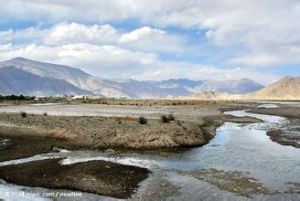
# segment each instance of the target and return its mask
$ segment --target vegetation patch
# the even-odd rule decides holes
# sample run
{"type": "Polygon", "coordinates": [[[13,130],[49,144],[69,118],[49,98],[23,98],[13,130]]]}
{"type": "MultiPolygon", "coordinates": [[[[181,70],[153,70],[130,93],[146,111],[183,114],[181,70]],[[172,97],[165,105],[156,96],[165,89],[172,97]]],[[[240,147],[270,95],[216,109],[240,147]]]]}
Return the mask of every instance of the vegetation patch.
{"type": "Polygon", "coordinates": [[[27,118],[27,113],[22,111],[21,112],[20,114],[22,118],[27,118]]]}
{"type": "Polygon", "coordinates": [[[142,124],[143,125],[148,123],[148,120],[147,119],[143,117],[139,117],[138,120],[139,124],[142,124]]]}
{"type": "Polygon", "coordinates": [[[175,120],[175,116],[174,118],[173,114],[168,114],[170,115],[161,115],[161,122],[164,123],[169,123],[170,121],[174,121],[175,120]]]}
{"type": "Polygon", "coordinates": [[[17,165],[13,165],[0,167],[0,178],[10,183],[27,186],[36,187],[41,187],[53,189],[59,189],[74,190],[119,198],[125,199],[130,198],[138,187],[139,183],[147,178],[150,172],[147,169],[138,167],[124,165],[102,161],[93,161],[68,165],[62,165],[58,162],[62,159],[48,159],[50,160],[38,161],[17,165]]]}

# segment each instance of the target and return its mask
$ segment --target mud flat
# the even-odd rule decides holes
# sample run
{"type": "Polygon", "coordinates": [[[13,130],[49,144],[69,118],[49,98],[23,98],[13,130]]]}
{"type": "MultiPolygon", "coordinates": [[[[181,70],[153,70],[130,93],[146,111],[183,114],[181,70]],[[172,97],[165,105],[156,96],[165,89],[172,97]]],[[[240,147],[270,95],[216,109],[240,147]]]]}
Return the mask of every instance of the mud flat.
{"type": "Polygon", "coordinates": [[[272,140],[282,145],[286,145],[295,147],[296,148],[300,148],[300,136],[299,132],[298,135],[293,135],[287,130],[283,130],[277,129],[275,130],[269,130],[267,133],[267,134],[270,138],[272,140]]]}
{"type": "Polygon", "coordinates": [[[290,123],[289,124],[277,129],[270,129],[267,133],[271,140],[278,143],[282,145],[286,145],[295,147],[296,148],[300,148],[300,107],[282,107],[278,108],[259,108],[248,111],[252,113],[265,114],[279,116],[288,118],[288,119],[290,123]]]}
{"type": "MultiPolygon", "coordinates": [[[[67,141],[63,140],[43,137],[37,136],[32,136],[25,135],[27,136],[15,135],[0,135],[0,162],[18,159],[30,157],[39,154],[54,152],[58,151],[58,147],[62,147],[66,149],[83,149],[83,146],[79,146],[67,141]]],[[[3,132],[6,130],[0,130],[3,132]]]]}
{"type": "Polygon", "coordinates": [[[285,117],[288,118],[295,118],[300,119],[300,107],[281,107],[277,108],[259,108],[250,110],[249,112],[253,113],[264,114],[279,116],[285,117]]]}
{"type": "Polygon", "coordinates": [[[48,159],[50,160],[36,161],[24,164],[5,166],[0,167],[0,178],[10,183],[33,187],[41,187],[53,189],[62,189],[79,191],[109,196],[117,198],[130,198],[138,187],[140,182],[147,178],[150,172],[147,169],[138,167],[123,165],[102,161],[93,161],[68,165],[61,165],[59,162],[60,159],[48,159]]]}

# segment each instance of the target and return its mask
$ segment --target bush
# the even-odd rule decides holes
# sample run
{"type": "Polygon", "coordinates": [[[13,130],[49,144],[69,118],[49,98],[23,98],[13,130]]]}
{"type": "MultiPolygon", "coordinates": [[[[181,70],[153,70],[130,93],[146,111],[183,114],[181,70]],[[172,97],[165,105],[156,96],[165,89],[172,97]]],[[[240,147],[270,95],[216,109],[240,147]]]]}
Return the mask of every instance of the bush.
{"type": "Polygon", "coordinates": [[[22,100],[20,101],[25,100],[34,100],[35,98],[34,96],[30,96],[18,95],[20,96],[16,95],[5,95],[7,96],[0,95],[0,100],[22,100]]]}
{"type": "Polygon", "coordinates": [[[168,114],[170,115],[161,115],[161,121],[164,123],[169,123],[170,121],[174,121],[175,120],[175,116],[174,118],[173,114],[168,114]]]}
{"type": "Polygon", "coordinates": [[[161,115],[161,119],[162,123],[169,123],[169,118],[165,115],[161,115]]]}
{"type": "Polygon", "coordinates": [[[120,124],[122,123],[121,119],[118,117],[116,120],[117,123],[120,124]]]}
{"type": "Polygon", "coordinates": [[[143,117],[139,117],[138,120],[139,123],[143,125],[143,124],[147,124],[148,123],[147,119],[143,117]]]}
{"type": "Polygon", "coordinates": [[[172,115],[174,114],[169,114],[168,117],[169,121],[174,121],[175,119],[176,118],[172,115]]]}
{"type": "Polygon", "coordinates": [[[21,116],[22,118],[26,118],[27,117],[27,113],[26,112],[22,112],[21,110],[21,116]]]}

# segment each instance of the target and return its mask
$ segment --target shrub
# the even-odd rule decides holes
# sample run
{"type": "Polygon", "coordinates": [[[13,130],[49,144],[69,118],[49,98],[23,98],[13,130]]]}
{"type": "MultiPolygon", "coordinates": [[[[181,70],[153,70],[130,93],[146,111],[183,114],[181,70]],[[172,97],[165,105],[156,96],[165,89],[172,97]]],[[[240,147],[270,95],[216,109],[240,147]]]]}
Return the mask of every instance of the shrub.
{"type": "Polygon", "coordinates": [[[174,114],[169,114],[168,117],[169,121],[174,121],[175,119],[176,118],[172,115],[174,114]]]}
{"type": "Polygon", "coordinates": [[[118,124],[121,124],[122,123],[121,118],[117,118],[116,120],[118,124]]]}
{"type": "Polygon", "coordinates": [[[21,116],[22,118],[26,118],[27,117],[27,113],[22,111],[21,112],[21,116]]]}
{"type": "Polygon", "coordinates": [[[164,123],[169,123],[170,121],[174,121],[175,120],[175,116],[174,118],[173,114],[168,114],[170,115],[161,115],[161,121],[164,123]]]}
{"type": "Polygon", "coordinates": [[[147,124],[148,123],[147,119],[143,117],[139,117],[138,120],[139,123],[143,125],[143,124],[147,124]]]}
{"type": "Polygon", "coordinates": [[[165,115],[161,115],[161,119],[162,123],[169,123],[169,118],[165,115]]]}

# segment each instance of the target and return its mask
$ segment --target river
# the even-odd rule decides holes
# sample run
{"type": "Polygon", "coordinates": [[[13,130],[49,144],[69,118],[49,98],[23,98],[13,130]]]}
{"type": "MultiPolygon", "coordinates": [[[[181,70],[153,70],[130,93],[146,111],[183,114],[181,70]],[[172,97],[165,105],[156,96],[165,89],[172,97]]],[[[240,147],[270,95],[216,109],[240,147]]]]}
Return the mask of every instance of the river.
{"type": "MultiPolygon", "coordinates": [[[[216,137],[208,144],[202,147],[182,150],[177,150],[173,152],[157,151],[128,151],[128,152],[112,150],[107,150],[103,152],[93,151],[71,151],[63,150],[59,153],[52,153],[40,155],[25,159],[0,163],[0,165],[16,164],[31,161],[54,157],[62,157],[62,165],[93,160],[104,160],[150,168],[152,172],[151,176],[143,182],[131,200],[205,200],[209,201],[224,200],[300,200],[300,150],[290,146],[284,146],[276,143],[270,140],[266,133],[269,128],[275,128],[289,125],[289,121],[285,118],[275,116],[249,113],[246,111],[242,110],[240,111],[232,111],[226,113],[236,116],[249,116],[258,118],[264,121],[264,123],[245,124],[226,123],[217,129],[216,137]]],[[[0,199],[9,200],[48,200],[40,196],[30,197],[30,196],[19,199],[7,195],[3,192],[27,192],[35,190],[41,192],[52,192],[52,190],[11,185],[2,182],[0,185],[0,199]]],[[[113,198],[83,193],[81,197],[63,197],[57,199],[59,200],[117,200],[113,198]]]]}

